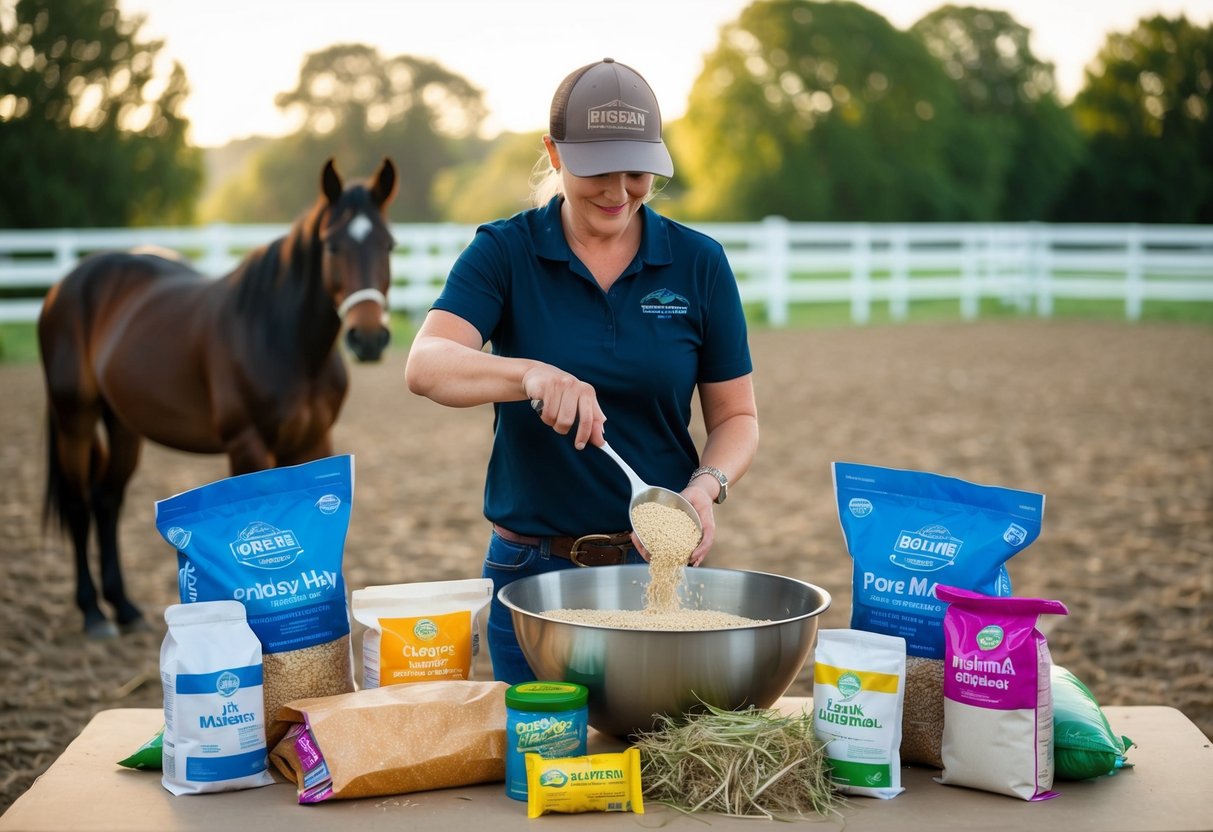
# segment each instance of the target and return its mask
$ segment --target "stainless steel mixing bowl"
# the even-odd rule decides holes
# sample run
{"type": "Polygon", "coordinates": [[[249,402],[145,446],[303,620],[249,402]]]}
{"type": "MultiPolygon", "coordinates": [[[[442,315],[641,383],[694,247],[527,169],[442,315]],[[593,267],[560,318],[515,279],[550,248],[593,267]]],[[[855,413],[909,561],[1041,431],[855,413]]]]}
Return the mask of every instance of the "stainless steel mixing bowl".
{"type": "Polygon", "coordinates": [[[520,646],[538,679],[577,682],[589,688],[589,723],[601,732],[620,737],[652,728],[655,713],[677,716],[702,708],[701,702],[728,709],[770,706],[788,689],[805,663],[815,642],[819,615],[829,607],[832,598],[826,590],[800,580],[767,573],[711,568],[689,568],[682,592],[684,607],[716,610],[755,619],[770,619],[770,623],[734,629],[683,631],[618,629],[556,620],[543,614],[556,608],[642,610],[650,571],[644,564],[560,570],[520,579],[502,588],[497,596],[510,610],[520,646]]]}

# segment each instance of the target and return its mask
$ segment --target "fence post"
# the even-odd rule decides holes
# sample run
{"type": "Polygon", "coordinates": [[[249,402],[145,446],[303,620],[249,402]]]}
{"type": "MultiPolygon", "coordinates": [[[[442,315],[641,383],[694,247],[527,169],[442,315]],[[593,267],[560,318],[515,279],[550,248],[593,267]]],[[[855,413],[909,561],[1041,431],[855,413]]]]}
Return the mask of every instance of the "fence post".
{"type": "Polygon", "coordinates": [[[908,316],[909,294],[909,268],[908,264],[909,232],[905,226],[896,226],[890,234],[891,258],[889,309],[891,319],[895,321],[904,321],[908,316]]]}
{"type": "Polygon", "coordinates": [[[1053,288],[1051,255],[1052,247],[1052,236],[1048,227],[1034,221],[1030,226],[1030,243],[1031,291],[1035,300],[1035,306],[1038,317],[1051,317],[1053,312],[1053,288]]]}
{"type": "Polygon", "coordinates": [[[1008,261],[1014,264],[1010,273],[1014,289],[1015,305],[1018,312],[1025,314],[1030,313],[1033,303],[1032,278],[1031,272],[1035,237],[1032,226],[1027,224],[1015,224],[1008,227],[1005,235],[1008,239],[1006,257],[1008,261]]]}
{"type": "Polygon", "coordinates": [[[198,268],[203,274],[213,278],[220,277],[225,273],[228,253],[230,246],[230,235],[229,226],[224,223],[213,223],[207,227],[204,234],[205,246],[205,251],[198,268]]]}
{"type": "Polygon", "coordinates": [[[960,290],[960,312],[963,320],[971,321],[977,318],[981,300],[981,282],[979,275],[977,257],[977,238],[979,233],[976,226],[967,226],[963,233],[962,240],[961,285],[960,290]]]}
{"type": "Polygon", "coordinates": [[[65,231],[56,239],[55,248],[55,267],[62,279],[79,261],[78,242],[75,235],[70,231],[65,231]]]}
{"type": "Polygon", "coordinates": [[[871,293],[871,228],[866,224],[856,224],[852,229],[851,317],[854,324],[867,324],[870,319],[871,293]]]}
{"type": "Polygon", "coordinates": [[[1127,228],[1127,240],[1125,286],[1125,309],[1127,320],[1136,321],[1141,319],[1144,294],[1143,244],[1140,226],[1132,225],[1127,228]]]}
{"type": "Polygon", "coordinates": [[[783,216],[768,216],[763,220],[764,240],[768,263],[767,276],[767,319],[771,326],[781,328],[788,324],[788,283],[790,279],[788,250],[789,244],[788,222],[783,216]]]}

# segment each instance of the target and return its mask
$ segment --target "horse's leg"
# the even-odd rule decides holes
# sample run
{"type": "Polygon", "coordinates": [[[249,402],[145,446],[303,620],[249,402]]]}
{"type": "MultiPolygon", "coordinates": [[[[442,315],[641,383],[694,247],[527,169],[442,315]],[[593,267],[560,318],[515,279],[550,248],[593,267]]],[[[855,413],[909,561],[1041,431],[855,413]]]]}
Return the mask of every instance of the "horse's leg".
{"type": "Polygon", "coordinates": [[[92,497],[93,511],[97,524],[97,532],[101,561],[101,579],[103,596],[114,610],[119,625],[123,632],[128,632],[149,629],[139,609],[127,598],[122,574],[118,543],[119,518],[126,488],[138,462],[142,440],[140,436],[127,428],[107,409],[104,416],[109,442],[109,457],[107,466],[95,485],[92,497]]]}
{"type": "Polygon", "coordinates": [[[323,436],[313,442],[309,446],[278,458],[278,466],[293,466],[331,456],[333,452],[330,432],[326,432],[323,436]]]}
{"type": "Polygon", "coordinates": [[[49,441],[47,489],[48,507],[53,506],[69,534],[75,554],[76,580],[75,600],[84,617],[84,630],[91,638],[108,638],[118,633],[99,608],[97,591],[89,569],[88,550],[91,510],[88,497],[91,472],[103,463],[104,455],[94,431],[95,419],[89,407],[82,412],[78,411],[71,417],[58,422],[53,415],[48,419],[49,441]]]}
{"type": "Polygon", "coordinates": [[[241,429],[224,436],[225,452],[228,456],[230,476],[236,476],[263,470],[281,465],[281,461],[275,459],[267,447],[264,440],[254,425],[248,424],[241,429]]]}

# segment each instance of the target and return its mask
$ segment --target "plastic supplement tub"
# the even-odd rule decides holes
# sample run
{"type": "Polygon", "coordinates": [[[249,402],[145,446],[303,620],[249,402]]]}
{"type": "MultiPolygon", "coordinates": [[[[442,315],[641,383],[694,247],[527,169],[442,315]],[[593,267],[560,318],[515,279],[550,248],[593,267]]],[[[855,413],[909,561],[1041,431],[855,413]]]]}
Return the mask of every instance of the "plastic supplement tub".
{"type": "Polygon", "coordinates": [[[527,753],[537,753],[546,758],[585,756],[588,722],[588,689],[582,685],[566,682],[534,681],[511,686],[505,693],[507,715],[506,738],[506,794],[512,798],[526,802],[528,791],[525,758],[527,753]]]}

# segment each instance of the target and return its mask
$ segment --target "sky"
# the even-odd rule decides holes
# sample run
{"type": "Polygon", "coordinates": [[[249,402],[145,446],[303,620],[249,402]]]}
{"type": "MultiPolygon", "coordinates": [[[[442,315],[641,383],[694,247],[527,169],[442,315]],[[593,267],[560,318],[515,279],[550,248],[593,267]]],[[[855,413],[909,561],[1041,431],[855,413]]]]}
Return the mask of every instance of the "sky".
{"type": "MultiPolygon", "coordinates": [[[[637,69],[654,89],[667,122],[680,117],[704,56],[716,46],[721,26],[736,19],[751,0],[305,0],[118,0],[124,14],[146,14],[143,39],[163,39],[162,59],[181,62],[192,89],[184,112],[191,120],[193,143],[207,148],[250,135],[280,136],[298,127],[273,104],[276,94],[295,88],[304,57],[336,43],[358,43],[376,47],[385,58],[405,54],[432,59],[481,88],[489,111],[485,132],[545,130],[551,94],[562,78],[574,68],[610,56],[637,69]]],[[[1213,0],[951,0],[957,4],[1003,10],[1032,31],[1031,49],[1038,58],[1054,63],[1061,98],[1067,101],[1082,87],[1084,66],[1095,56],[1109,31],[1128,32],[1140,18],[1157,13],[1173,16],[1183,13],[1198,26],[1213,23],[1213,0]]],[[[862,4],[903,30],[948,0],[861,0],[862,4]]]]}

